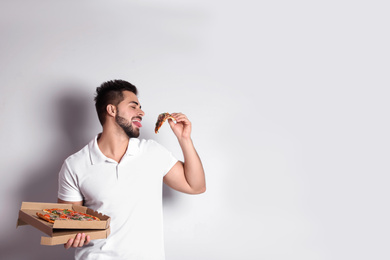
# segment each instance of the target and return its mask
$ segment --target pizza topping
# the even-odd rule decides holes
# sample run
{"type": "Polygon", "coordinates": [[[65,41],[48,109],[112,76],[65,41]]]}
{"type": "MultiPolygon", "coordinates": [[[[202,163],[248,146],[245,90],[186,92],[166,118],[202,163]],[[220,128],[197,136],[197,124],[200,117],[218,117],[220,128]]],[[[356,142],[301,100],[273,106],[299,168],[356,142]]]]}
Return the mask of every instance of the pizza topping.
{"type": "Polygon", "coordinates": [[[52,209],[44,209],[43,212],[47,214],[43,214],[40,212],[36,212],[36,215],[41,218],[53,224],[55,220],[72,220],[89,221],[100,220],[100,219],[94,216],[85,213],[77,212],[72,210],[66,209],[61,209],[56,208],[52,209]]]}

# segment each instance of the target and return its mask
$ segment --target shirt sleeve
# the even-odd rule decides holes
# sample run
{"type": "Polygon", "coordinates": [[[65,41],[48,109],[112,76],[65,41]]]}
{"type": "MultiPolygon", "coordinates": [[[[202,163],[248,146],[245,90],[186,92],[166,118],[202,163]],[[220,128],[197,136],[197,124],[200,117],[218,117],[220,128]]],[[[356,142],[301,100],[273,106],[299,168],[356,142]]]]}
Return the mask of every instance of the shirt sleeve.
{"type": "Polygon", "coordinates": [[[167,162],[168,160],[168,166],[164,172],[163,176],[165,176],[170,170],[178,161],[179,160],[175,158],[172,153],[167,150],[168,153],[167,158],[168,156],[167,162]]]}
{"type": "Polygon", "coordinates": [[[164,177],[178,161],[178,159],[168,150],[165,147],[158,143],[154,141],[154,143],[156,146],[158,153],[157,157],[159,160],[161,162],[163,171],[162,172],[164,177]]]}
{"type": "Polygon", "coordinates": [[[65,161],[59,173],[58,184],[59,184],[58,193],[58,198],[65,201],[82,201],[83,197],[80,191],[77,179],[75,175],[73,173],[69,168],[67,162],[65,161]]]}

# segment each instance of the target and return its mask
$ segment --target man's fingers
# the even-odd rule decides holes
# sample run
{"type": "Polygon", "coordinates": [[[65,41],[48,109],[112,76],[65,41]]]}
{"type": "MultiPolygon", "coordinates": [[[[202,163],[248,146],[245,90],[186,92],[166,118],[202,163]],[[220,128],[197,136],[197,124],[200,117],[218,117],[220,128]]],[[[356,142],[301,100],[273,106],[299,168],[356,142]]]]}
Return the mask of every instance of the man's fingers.
{"type": "Polygon", "coordinates": [[[175,123],[173,120],[174,119],[168,119],[168,122],[172,129],[174,127],[175,123]]]}
{"type": "Polygon", "coordinates": [[[180,120],[187,117],[183,114],[181,113],[172,113],[174,114],[170,114],[175,118],[176,122],[178,120],[180,120]]]}
{"type": "Polygon", "coordinates": [[[82,247],[84,244],[85,239],[85,235],[83,232],[80,237],[79,244],[76,246],[74,247],[82,247]]]}
{"type": "Polygon", "coordinates": [[[89,244],[89,243],[91,240],[89,235],[87,235],[86,238],[86,240],[84,244],[85,245],[89,244]]]}
{"type": "Polygon", "coordinates": [[[78,247],[81,239],[81,234],[79,234],[81,233],[77,234],[75,239],[74,240],[72,247],[78,247]]]}
{"type": "Polygon", "coordinates": [[[172,113],[171,115],[174,117],[176,122],[190,123],[189,122],[189,121],[186,115],[181,113],[172,113]]]}
{"type": "Polygon", "coordinates": [[[67,243],[65,244],[64,245],[65,249],[68,249],[72,246],[74,239],[69,239],[67,243]]]}
{"type": "Polygon", "coordinates": [[[74,239],[69,239],[67,243],[65,244],[64,245],[65,249],[69,249],[71,247],[75,247],[73,248],[80,247],[81,247],[88,244],[90,241],[91,240],[89,235],[87,235],[84,233],[78,233],[74,239]]]}

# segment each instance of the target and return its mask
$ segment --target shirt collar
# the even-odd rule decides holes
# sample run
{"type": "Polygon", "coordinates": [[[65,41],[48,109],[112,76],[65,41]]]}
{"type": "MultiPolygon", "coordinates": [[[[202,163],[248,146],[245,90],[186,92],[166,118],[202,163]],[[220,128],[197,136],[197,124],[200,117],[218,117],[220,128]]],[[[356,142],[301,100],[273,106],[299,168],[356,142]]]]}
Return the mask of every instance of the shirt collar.
{"type": "Polygon", "coordinates": [[[134,156],[135,155],[139,152],[140,148],[139,146],[140,142],[141,141],[137,138],[130,138],[128,146],[126,151],[126,155],[130,155],[134,156]]]}
{"type": "MultiPolygon", "coordinates": [[[[105,156],[101,151],[98,145],[97,140],[99,135],[100,134],[96,135],[94,139],[90,141],[91,142],[87,145],[89,146],[91,165],[97,164],[103,162],[112,162],[112,160],[105,156]]],[[[140,140],[136,138],[130,138],[129,143],[128,145],[124,156],[132,156],[136,155],[139,151],[140,150],[139,146],[140,140]]]]}

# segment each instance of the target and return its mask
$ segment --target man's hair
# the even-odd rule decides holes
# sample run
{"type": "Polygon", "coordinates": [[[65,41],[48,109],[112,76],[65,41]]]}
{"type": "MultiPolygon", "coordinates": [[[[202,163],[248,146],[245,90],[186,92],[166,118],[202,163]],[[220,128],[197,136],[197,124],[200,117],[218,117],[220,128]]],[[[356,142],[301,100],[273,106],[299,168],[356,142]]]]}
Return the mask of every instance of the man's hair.
{"type": "Polygon", "coordinates": [[[98,117],[102,126],[105,122],[107,113],[106,109],[107,105],[111,104],[117,106],[120,102],[124,100],[123,91],[129,91],[137,95],[138,91],[136,87],[132,84],[126,81],[122,80],[113,80],[102,83],[99,87],[96,88],[95,105],[98,117]]]}

